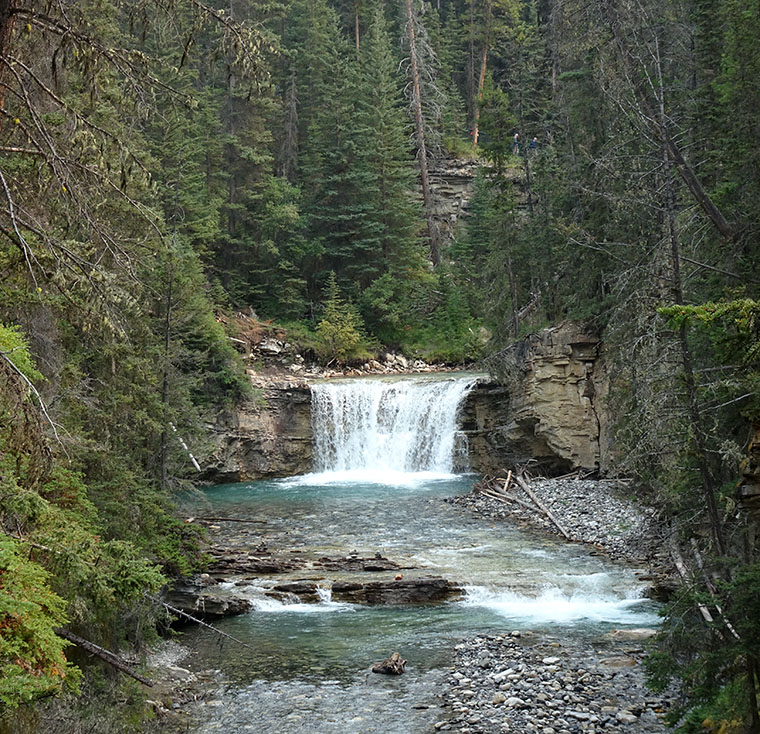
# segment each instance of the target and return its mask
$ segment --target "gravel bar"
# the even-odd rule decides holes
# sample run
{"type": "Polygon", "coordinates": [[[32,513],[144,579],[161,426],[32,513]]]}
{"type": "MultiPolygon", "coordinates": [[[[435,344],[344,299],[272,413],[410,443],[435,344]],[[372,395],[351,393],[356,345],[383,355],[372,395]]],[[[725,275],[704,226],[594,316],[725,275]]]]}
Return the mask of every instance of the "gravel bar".
{"type": "Polygon", "coordinates": [[[503,732],[549,734],[603,733],[608,734],[652,734],[669,731],[661,719],[668,706],[667,698],[654,694],[645,687],[639,664],[642,654],[642,640],[651,634],[651,630],[617,630],[595,644],[566,646],[561,642],[527,632],[514,632],[502,635],[481,635],[458,645],[452,671],[442,698],[450,717],[435,723],[435,730],[475,734],[503,732]]]}
{"type": "MultiPolygon", "coordinates": [[[[530,487],[538,498],[557,519],[573,541],[591,544],[611,558],[638,563],[653,563],[662,566],[659,554],[661,545],[657,539],[654,510],[639,504],[631,496],[627,485],[611,480],[535,479],[530,481],[530,487]]],[[[556,535],[560,534],[555,525],[538,511],[531,512],[517,504],[503,502],[474,491],[469,494],[447,499],[451,503],[465,507],[487,518],[510,520],[520,526],[533,528],[556,535]]],[[[509,493],[522,500],[529,501],[528,497],[520,488],[513,485],[509,493]]]]}

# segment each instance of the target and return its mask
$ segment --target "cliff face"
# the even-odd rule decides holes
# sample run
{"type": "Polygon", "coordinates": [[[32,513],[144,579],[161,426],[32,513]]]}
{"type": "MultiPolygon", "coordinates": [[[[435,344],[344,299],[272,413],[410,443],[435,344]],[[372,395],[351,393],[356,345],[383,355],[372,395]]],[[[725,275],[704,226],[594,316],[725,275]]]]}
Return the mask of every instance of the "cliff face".
{"type": "Polygon", "coordinates": [[[431,161],[430,168],[430,180],[433,202],[433,217],[435,221],[437,230],[443,242],[450,242],[461,219],[467,216],[469,203],[473,193],[475,176],[481,165],[476,161],[470,161],[444,158],[431,161]]]}
{"type": "Polygon", "coordinates": [[[472,468],[485,473],[499,473],[506,467],[527,464],[548,473],[560,473],[577,469],[607,469],[609,462],[608,424],[601,406],[607,393],[607,380],[599,355],[600,341],[573,324],[565,324],[555,328],[543,330],[497,356],[492,365],[500,384],[482,385],[471,394],[463,413],[463,427],[469,437],[472,468]]]}
{"type": "Polygon", "coordinates": [[[216,438],[214,450],[204,463],[203,479],[219,483],[289,476],[310,471],[312,462],[311,396],[308,384],[302,381],[283,381],[269,382],[255,399],[220,414],[213,429],[216,438]]]}

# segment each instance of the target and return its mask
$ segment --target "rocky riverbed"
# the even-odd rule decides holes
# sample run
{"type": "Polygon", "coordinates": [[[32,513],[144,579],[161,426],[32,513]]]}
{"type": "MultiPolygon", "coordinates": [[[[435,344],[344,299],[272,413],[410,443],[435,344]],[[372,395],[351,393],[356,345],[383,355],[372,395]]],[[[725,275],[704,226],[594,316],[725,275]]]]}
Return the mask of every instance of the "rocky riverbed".
{"type": "MultiPolygon", "coordinates": [[[[668,697],[655,695],[647,688],[642,667],[645,640],[655,634],[652,629],[616,630],[600,639],[583,644],[576,639],[571,643],[525,632],[476,637],[458,644],[454,664],[443,698],[450,715],[436,724],[436,730],[463,732],[536,732],[542,734],[574,734],[578,732],[663,732],[668,730],[661,719],[669,704],[668,697]]],[[[528,483],[537,500],[552,514],[573,542],[585,543],[615,560],[649,566],[649,570],[640,577],[650,584],[650,597],[667,596],[669,585],[669,563],[662,553],[655,511],[633,500],[628,485],[614,481],[571,479],[537,479],[528,483]]],[[[535,531],[560,535],[559,527],[543,513],[531,511],[523,504],[496,499],[475,489],[471,493],[446,500],[491,520],[502,520],[535,531]]],[[[523,491],[523,503],[529,499],[523,491]]]]}
{"type": "Polygon", "coordinates": [[[594,643],[565,645],[562,641],[516,631],[509,634],[476,637],[458,645],[453,668],[443,695],[444,707],[450,714],[435,725],[436,730],[466,733],[533,732],[540,734],[574,734],[582,732],[629,733],[651,733],[668,731],[661,718],[669,705],[667,697],[656,695],[646,688],[640,668],[643,653],[642,641],[652,635],[652,630],[615,630],[594,643]]]}
{"type": "MultiPolygon", "coordinates": [[[[611,480],[569,479],[541,479],[530,480],[529,485],[535,495],[559,522],[571,541],[590,544],[611,558],[640,564],[653,563],[658,566],[664,563],[661,557],[661,544],[654,510],[636,501],[627,484],[611,480]]],[[[501,501],[477,491],[477,486],[471,493],[450,498],[448,502],[465,507],[484,517],[514,522],[519,526],[531,528],[560,536],[560,531],[554,523],[540,512],[532,512],[520,504],[501,501]]],[[[508,493],[524,501],[531,499],[512,483],[508,493]]]]}

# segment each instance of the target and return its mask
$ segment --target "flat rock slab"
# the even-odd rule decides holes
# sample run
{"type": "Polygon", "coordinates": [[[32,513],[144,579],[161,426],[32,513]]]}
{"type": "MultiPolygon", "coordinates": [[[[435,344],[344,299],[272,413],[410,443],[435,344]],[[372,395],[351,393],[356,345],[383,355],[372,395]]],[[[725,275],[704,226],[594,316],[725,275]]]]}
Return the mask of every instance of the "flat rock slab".
{"type": "Polygon", "coordinates": [[[358,582],[335,582],[332,586],[332,600],[337,601],[373,605],[392,605],[441,602],[461,596],[462,592],[461,588],[446,579],[439,577],[423,577],[419,578],[362,583],[358,582]]]}
{"type": "MultiPolygon", "coordinates": [[[[212,593],[204,586],[186,584],[167,591],[163,597],[163,601],[167,604],[194,618],[205,620],[219,619],[230,616],[235,616],[249,612],[252,607],[251,601],[245,598],[212,593]]],[[[185,618],[177,620],[181,623],[191,621],[185,618]]]]}
{"type": "Polygon", "coordinates": [[[378,553],[373,557],[360,557],[357,555],[351,555],[336,558],[322,557],[313,562],[312,566],[330,571],[353,571],[376,572],[415,568],[412,566],[401,566],[396,562],[384,557],[378,553]]]}

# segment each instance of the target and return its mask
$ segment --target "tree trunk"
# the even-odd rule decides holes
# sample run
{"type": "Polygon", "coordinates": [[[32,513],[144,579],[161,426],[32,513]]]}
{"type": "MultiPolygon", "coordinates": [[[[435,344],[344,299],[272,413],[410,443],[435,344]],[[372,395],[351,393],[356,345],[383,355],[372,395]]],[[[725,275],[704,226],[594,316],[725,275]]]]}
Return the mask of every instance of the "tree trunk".
{"type": "Polygon", "coordinates": [[[517,305],[517,288],[513,268],[511,254],[507,259],[507,269],[510,293],[512,324],[513,337],[517,339],[519,331],[519,321],[517,305]]]}
{"type": "Polygon", "coordinates": [[[356,51],[359,52],[360,48],[359,20],[359,4],[357,0],[354,7],[355,13],[355,41],[356,51]]]}
{"type": "Polygon", "coordinates": [[[487,59],[489,48],[490,29],[492,13],[492,6],[490,0],[487,4],[487,11],[486,22],[484,30],[483,46],[476,98],[475,103],[473,130],[473,147],[477,147],[479,134],[479,123],[480,107],[484,86],[487,64],[487,59]]]}
{"type": "Polygon", "coordinates": [[[6,56],[8,51],[8,46],[13,26],[13,19],[12,15],[15,9],[14,4],[14,0],[0,0],[0,56],[6,56]]]}
{"type": "MultiPolygon", "coordinates": [[[[715,546],[720,555],[726,554],[721,523],[715,493],[715,482],[707,460],[707,448],[704,438],[703,422],[699,405],[692,358],[686,331],[686,323],[681,323],[678,336],[687,394],[688,412],[696,446],[696,455],[703,493],[706,504],[715,546]]],[[[676,219],[676,199],[674,190],[669,149],[666,142],[669,138],[668,132],[658,44],[655,60],[659,87],[658,98],[658,124],[662,132],[662,151],[666,218],[672,265],[672,287],[674,304],[684,304],[684,299],[680,265],[680,251],[676,219]]]]}
{"type": "Polygon", "coordinates": [[[417,154],[419,165],[424,208],[428,232],[431,261],[435,267],[440,264],[440,256],[435,227],[432,217],[432,199],[429,182],[429,178],[421,98],[421,91],[417,52],[415,40],[414,19],[410,0],[405,0],[408,28],[410,52],[410,62],[412,77],[412,105],[415,122],[415,135],[417,143],[417,154]]]}
{"type": "Polygon", "coordinates": [[[748,687],[749,723],[748,734],[760,734],[760,718],[758,714],[757,689],[756,682],[758,666],[756,660],[753,656],[748,654],[746,658],[747,679],[748,687]]]}
{"type": "Polygon", "coordinates": [[[168,484],[168,446],[169,416],[169,397],[170,379],[169,374],[170,364],[171,320],[173,305],[173,253],[170,253],[167,268],[167,275],[168,279],[166,295],[166,308],[164,324],[164,362],[162,380],[162,398],[163,424],[161,436],[160,459],[160,485],[162,490],[166,491],[168,484]]]}
{"type": "MultiPolygon", "coordinates": [[[[14,18],[13,13],[15,9],[14,4],[14,0],[0,0],[0,58],[7,56],[14,23],[14,18]]],[[[0,111],[5,110],[5,86],[3,83],[3,78],[5,71],[5,64],[0,67],[0,111]]],[[[2,129],[2,121],[0,121],[0,129],[2,129]]]]}
{"type": "Polygon", "coordinates": [[[146,685],[151,687],[155,684],[152,680],[135,672],[127,663],[114,653],[68,631],[62,628],[55,630],[57,635],[75,644],[133,678],[146,685]]]}

